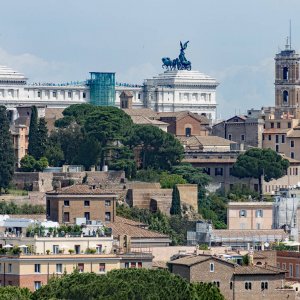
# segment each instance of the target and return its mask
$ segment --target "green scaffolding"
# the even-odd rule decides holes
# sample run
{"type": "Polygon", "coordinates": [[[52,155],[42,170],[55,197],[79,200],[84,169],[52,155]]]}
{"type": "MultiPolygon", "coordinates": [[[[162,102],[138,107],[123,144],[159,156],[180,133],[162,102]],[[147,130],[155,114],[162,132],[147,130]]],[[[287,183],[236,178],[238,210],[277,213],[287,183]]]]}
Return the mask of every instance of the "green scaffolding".
{"type": "Polygon", "coordinates": [[[115,104],[115,73],[109,72],[111,73],[97,72],[90,72],[91,76],[91,79],[89,80],[90,92],[90,103],[97,106],[114,106],[115,104]]]}

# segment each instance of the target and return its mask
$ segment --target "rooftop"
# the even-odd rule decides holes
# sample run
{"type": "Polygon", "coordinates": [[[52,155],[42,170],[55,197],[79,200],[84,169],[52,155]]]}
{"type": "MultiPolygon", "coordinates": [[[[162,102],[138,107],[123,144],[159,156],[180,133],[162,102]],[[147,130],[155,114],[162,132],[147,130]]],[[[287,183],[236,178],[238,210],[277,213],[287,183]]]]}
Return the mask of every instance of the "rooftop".
{"type": "Polygon", "coordinates": [[[96,187],[92,185],[82,184],[78,184],[80,185],[74,185],[66,187],[51,191],[46,193],[48,195],[115,195],[114,193],[110,192],[108,192],[100,188],[96,187]]]}
{"type": "Polygon", "coordinates": [[[128,235],[132,238],[167,238],[168,240],[169,236],[164,234],[163,234],[143,228],[145,225],[141,223],[118,216],[115,217],[115,222],[107,224],[107,226],[111,228],[113,236],[116,237],[119,235],[128,235]]]}

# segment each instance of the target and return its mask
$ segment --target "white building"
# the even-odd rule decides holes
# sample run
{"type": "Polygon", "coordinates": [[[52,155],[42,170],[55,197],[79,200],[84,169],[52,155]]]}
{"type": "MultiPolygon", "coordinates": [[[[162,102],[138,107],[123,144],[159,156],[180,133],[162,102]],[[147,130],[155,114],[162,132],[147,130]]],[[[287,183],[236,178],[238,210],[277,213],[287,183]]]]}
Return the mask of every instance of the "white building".
{"type": "MultiPolygon", "coordinates": [[[[143,86],[124,84],[116,84],[115,89],[116,96],[115,105],[120,108],[120,93],[125,90],[130,91],[133,95],[133,108],[151,108],[158,112],[168,112],[188,110],[200,114],[204,114],[209,118],[216,119],[216,88],[218,84],[216,80],[197,71],[179,71],[166,71],[151,79],[146,79],[143,86]]],[[[57,84],[49,83],[40,83],[28,84],[26,77],[22,74],[4,66],[0,66],[0,105],[4,105],[10,110],[15,111],[16,106],[42,106],[50,108],[65,108],[72,104],[78,104],[85,103],[90,101],[90,89],[86,81],[57,84]]]]}
{"type": "Polygon", "coordinates": [[[218,86],[218,82],[213,78],[197,71],[179,70],[174,70],[172,71],[167,71],[152,79],[145,80],[143,91],[144,105],[151,108],[156,111],[160,112],[189,111],[199,114],[204,114],[210,119],[216,119],[216,109],[217,105],[216,100],[216,87],[218,86]]]}

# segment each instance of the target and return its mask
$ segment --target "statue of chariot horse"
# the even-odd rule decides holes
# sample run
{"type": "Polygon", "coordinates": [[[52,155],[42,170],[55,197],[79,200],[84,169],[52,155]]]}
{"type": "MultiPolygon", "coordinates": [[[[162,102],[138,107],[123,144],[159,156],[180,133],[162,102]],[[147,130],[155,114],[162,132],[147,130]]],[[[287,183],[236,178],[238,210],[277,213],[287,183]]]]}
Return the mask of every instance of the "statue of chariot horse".
{"type": "Polygon", "coordinates": [[[162,68],[166,68],[168,70],[176,70],[174,69],[181,70],[191,70],[191,62],[186,59],[184,50],[187,48],[188,40],[186,43],[182,44],[181,40],[180,42],[180,48],[181,46],[179,57],[173,60],[168,57],[163,57],[162,60],[163,63],[162,68]]]}

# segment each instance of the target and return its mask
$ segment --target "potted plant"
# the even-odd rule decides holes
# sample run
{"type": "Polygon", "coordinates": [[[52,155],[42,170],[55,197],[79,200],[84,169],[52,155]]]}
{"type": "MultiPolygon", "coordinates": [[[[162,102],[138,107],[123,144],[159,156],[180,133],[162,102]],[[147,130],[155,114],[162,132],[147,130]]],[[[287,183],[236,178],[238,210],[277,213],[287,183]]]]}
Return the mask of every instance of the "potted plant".
{"type": "Polygon", "coordinates": [[[73,249],[69,249],[68,251],[71,256],[75,251],[73,249]]]}
{"type": "Polygon", "coordinates": [[[50,253],[50,250],[48,248],[46,251],[47,255],[51,254],[50,253]]]}

